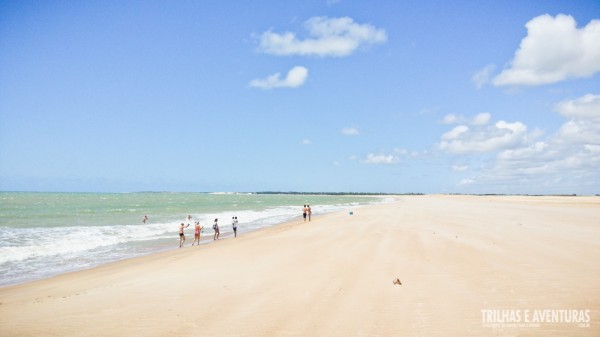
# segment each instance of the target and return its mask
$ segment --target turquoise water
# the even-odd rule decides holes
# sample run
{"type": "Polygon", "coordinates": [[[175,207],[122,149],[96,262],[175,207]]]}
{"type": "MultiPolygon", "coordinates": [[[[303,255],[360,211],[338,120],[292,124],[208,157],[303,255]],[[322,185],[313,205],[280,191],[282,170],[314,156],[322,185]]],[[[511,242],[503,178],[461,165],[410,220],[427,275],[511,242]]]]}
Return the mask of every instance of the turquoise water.
{"type": "Polygon", "coordinates": [[[178,234],[179,224],[183,222],[192,224],[186,231],[189,245],[193,241],[192,228],[195,220],[204,225],[203,236],[206,240],[212,233],[211,224],[218,217],[222,233],[226,238],[231,232],[231,217],[238,216],[238,234],[274,225],[301,217],[303,204],[310,204],[314,215],[344,210],[368,203],[383,202],[383,198],[363,196],[287,195],[196,193],[135,193],[113,194],[78,193],[28,193],[0,192],[0,286],[25,282],[76,270],[88,268],[112,261],[178,248],[179,238],[178,234]],[[145,223],[141,221],[145,215],[149,220],[145,223]],[[187,219],[189,214],[193,220],[187,219]]]}

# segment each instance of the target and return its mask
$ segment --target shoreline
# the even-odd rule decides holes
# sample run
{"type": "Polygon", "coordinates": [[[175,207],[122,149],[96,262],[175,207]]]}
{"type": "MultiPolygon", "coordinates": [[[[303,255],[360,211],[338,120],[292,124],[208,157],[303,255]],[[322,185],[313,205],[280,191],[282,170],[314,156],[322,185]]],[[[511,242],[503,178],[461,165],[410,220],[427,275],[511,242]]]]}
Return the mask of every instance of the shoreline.
{"type": "MultiPolygon", "coordinates": [[[[172,246],[157,246],[156,250],[141,254],[110,261],[102,262],[96,265],[67,271],[49,275],[45,277],[31,279],[12,283],[0,284],[0,290],[10,287],[30,284],[31,283],[40,282],[73,273],[85,272],[108,265],[127,261],[132,259],[151,258],[152,256],[180,250],[183,248],[191,248],[191,243],[194,239],[193,229],[191,225],[186,230],[186,242],[183,247],[179,248],[176,230],[173,231],[172,246]]],[[[204,246],[230,239],[234,239],[233,231],[225,231],[221,230],[220,240],[212,240],[214,233],[211,225],[207,224],[201,236],[201,242],[200,246],[204,246]]],[[[303,222],[301,214],[294,219],[274,224],[259,228],[248,229],[242,232],[238,226],[238,238],[244,237],[252,233],[264,231],[274,227],[283,226],[298,222],[303,222]]],[[[333,213],[344,212],[339,210],[325,213],[313,214],[313,219],[328,215],[333,213]]],[[[349,208],[358,208],[366,206],[380,204],[377,202],[370,204],[352,205],[348,205],[349,208]]],[[[220,227],[226,226],[230,228],[230,224],[222,225],[220,227]]]]}
{"type": "Polygon", "coordinates": [[[188,335],[270,336],[415,335],[441,336],[533,335],[561,336],[565,335],[592,336],[600,333],[600,289],[596,286],[600,275],[598,238],[600,234],[600,198],[497,196],[482,197],[468,196],[429,195],[425,196],[399,196],[392,203],[361,206],[350,215],[345,211],[323,215],[306,223],[299,219],[192,249],[191,242],[183,248],[119,261],[42,280],[0,288],[0,331],[11,336],[44,335],[75,335],[158,336],[177,334],[188,335]],[[589,310],[590,321],[587,327],[565,322],[543,323],[537,326],[516,322],[482,321],[482,314],[499,310],[589,310]],[[402,285],[392,284],[397,277],[402,285]]]}
{"type": "MultiPolygon", "coordinates": [[[[4,225],[0,231],[4,242],[0,248],[0,288],[55,276],[66,272],[89,269],[96,266],[138,256],[143,256],[177,248],[179,241],[177,230],[184,215],[191,214],[204,225],[203,236],[207,238],[214,233],[210,225],[215,217],[221,220],[221,238],[225,238],[232,231],[228,220],[234,214],[241,220],[238,231],[242,235],[246,232],[279,224],[292,219],[298,219],[302,207],[296,209],[298,201],[311,200],[318,204],[316,212],[323,214],[350,207],[360,203],[377,203],[383,198],[347,197],[322,197],[232,196],[216,196],[173,194],[147,197],[143,195],[109,195],[76,197],[62,197],[51,193],[32,196],[10,196],[10,201],[3,205],[3,211],[0,221],[4,225]],[[27,201],[33,204],[29,211],[22,214],[14,211],[27,206],[27,201]],[[139,222],[145,213],[152,219],[146,223],[139,222]],[[43,214],[55,214],[57,218],[47,217],[43,214]],[[73,209],[60,215],[65,209],[73,209]],[[44,219],[39,222],[32,219],[44,219]]],[[[191,245],[193,239],[193,220],[186,231],[186,237],[191,245]]]]}

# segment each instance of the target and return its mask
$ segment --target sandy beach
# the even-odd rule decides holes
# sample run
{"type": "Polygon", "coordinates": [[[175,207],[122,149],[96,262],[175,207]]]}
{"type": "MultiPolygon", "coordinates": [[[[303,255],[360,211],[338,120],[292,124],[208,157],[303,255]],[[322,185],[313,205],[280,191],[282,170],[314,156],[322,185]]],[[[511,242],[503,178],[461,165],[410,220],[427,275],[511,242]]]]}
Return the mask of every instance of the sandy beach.
{"type": "MultiPolygon", "coordinates": [[[[395,202],[352,209],[338,213],[317,216],[310,222],[296,221],[208,244],[190,247],[193,237],[187,239],[185,248],[117,262],[32,283],[0,288],[0,336],[392,336],[599,336],[600,330],[600,197],[453,196],[447,195],[398,196],[395,202]]],[[[174,248],[179,241],[174,229],[174,248]]]]}

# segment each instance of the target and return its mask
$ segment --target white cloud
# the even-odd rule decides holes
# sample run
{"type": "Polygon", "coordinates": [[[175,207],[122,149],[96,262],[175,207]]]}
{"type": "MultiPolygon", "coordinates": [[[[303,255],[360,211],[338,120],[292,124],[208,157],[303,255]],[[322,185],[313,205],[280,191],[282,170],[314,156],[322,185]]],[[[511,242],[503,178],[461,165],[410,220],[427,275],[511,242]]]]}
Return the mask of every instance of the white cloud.
{"type": "Polygon", "coordinates": [[[296,66],[289,70],[285,78],[283,79],[280,78],[280,73],[274,74],[262,79],[255,79],[248,84],[252,87],[264,89],[281,88],[295,88],[303,85],[308,77],[308,70],[304,67],[300,66],[296,66]]]}
{"type": "Polygon", "coordinates": [[[457,139],[461,136],[460,135],[465,133],[469,131],[469,127],[465,125],[459,125],[450,131],[442,135],[442,139],[445,140],[452,140],[457,139]]]}
{"type": "Polygon", "coordinates": [[[348,136],[355,136],[359,135],[359,132],[357,128],[351,127],[345,127],[347,128],[343,128],[341,131],[342,134],[348,136]]]}
{"type": "Polygon", "coordinates": [[[362,163],[367,164],[394,164],[398,162],[399,162],[399,158],[396,156],[389,154],[391,155],[381,154],[375,154],[371,153],[367,155],[367,156],[362,162],[362,163]]]}
{"type": "Polygon", "coordinates": [[[484,125],[488,123],[491,118],[491,114],[486,112],[478,114],[473,118],[473,119],[471,123],[474,125],[484,125]]]}
{"type": "Polygon", "coordinates": [[[449,114],[445,116],[442,121],[443,124],[454,124],[459,122],[459,117],[454,114],[449,114]]]}
{"type": "Polygon", "coordinates": [[[469,168],[469,166],[467,165],[452,165],[452,170],[455,171],[459,172],[468,170],[469,168]]]}
{"type": "Polygon", "coordinates": [[[468,119],[461,115],[449,114],[444,117],[441,122],[443,124],[468,124],[477,126],[478,125],[484,125],[488,123],[491,118],[491,114],[487,112],[483,112],[478,114],[474,117],[472,119],[468,119]]]}
{"type": "Polygon", "coordinates": [[[587,94],[577,99],[560,102],[555,106],[554,110],[564,116],[570,118],[567,122],[562,125],[555,138],[555,142],[566,144],[600,144],[600,95],[587,94]]]}
{"type": "Polygon", "coordinates": [[[467,178],[462,180],[458,183],[459,186],[470,185],[475,183],[476,181],[472,179],[467,178]]]}
{"type": "Polygon", "coordinates": [[[580,98],[574,100],[570,100],[558,103],[555,107],[554,111],[558,112],[564,116],[572,118],[583,118],[595,120],[600,118],[600,95],[587,94],[580,98]]]}
{"type": "Polygon", "coordinates": [[[482,88],[483,86],[489,82],[492,75],[496,67],[494,64],[490,64],[485,67],[473,75],[472,79],[478,89],[482,88]]]}
{"type": "Polygon", "coordinates": [[[510,85],[540,85],[558,82],[570,78],[590,77],[600,70],[600,20],[591,20],[586,27],[578,29],[572,16],[560,14],[555,17],[545,14],[531,20],[525,25],[528,31],[527,35],[522,41],[508,69],[504,70],[492,80],[493,84],[497,86],[510,85]]]}
{"type": "Polygon", "coordinates": [[[338,18],[316,17],[312,17],[303,24],[311,37],[302,40],[297,38],[294,32],[286,32],[281,34],[269,31],[262,33],[259,44],[259,50],[265,53],[276,55],[331,56],[341,57],[349,55],[356,51],[360,46],[385,43],[388,39],[385,30],[376,28],[372,25],[355,23],[352,18],[346,17],[338,18]]]}
{"type": "MultiPolygon", "coordinates": [[[[526,138],[527,127],[523,124],[519,122],[510,123],[503,121],[499,121],[492,126],[477,125],[471,128],[465,125],[460,125],[448,132],[442,135],[439,147],[442,151],[457,154],[480,153],[485,153],[494,152],[517,145],[523,142],[526,138]]],[[[479,119],[489,120],[489,115],[484,118],[479,119]]]]}
{"type": "MultiPolygon", "coordinates": [[[[568,118],[558,130],[541,140],[534,139],[542,135],[532,133],[527,135],[513,145],[505,147],[493,157],[493,161],[485,164],[479,172],[474,172],[475,176],[468,179],[472,181],[470,188],[482,188],[482,192],[523,193],[597,193],[600,186],[600,116],[599,95],[588,94],[579,98],[558,103],[555,107],[555,111],[568,118]]],[[[471,135],[463,134],[459,139],[466,139],[471,135]]],[[[465,184],[459,183],[464,188],[465,184]]]]}
{"type": "Polygon", "coordinates": [[[302,145],[309,145],[313,144],[312,141],[311,141],[308,139],[303,139],[301,142],[302,145]]]}

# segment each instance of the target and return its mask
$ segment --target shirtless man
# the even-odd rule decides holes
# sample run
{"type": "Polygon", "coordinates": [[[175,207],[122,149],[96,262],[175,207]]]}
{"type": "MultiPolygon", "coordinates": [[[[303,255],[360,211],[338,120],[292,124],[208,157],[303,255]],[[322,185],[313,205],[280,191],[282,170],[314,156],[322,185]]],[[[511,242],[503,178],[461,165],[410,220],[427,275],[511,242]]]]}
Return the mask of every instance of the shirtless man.
{"type": "Polygon", "coordinates": [[[190,226],[189,225],[188,223],[187,226],[184,226],[184,223],[181,223],[179,231],[180,241],[180,246],[179,244],[180,249],[182,247],[185,240],[184,229],[190,226]]]}
{"type": "Polygon", "coordinates": [[[303,217],[305,223],[306,221],[307,214],[308,208],[307,210],[307,205],[304,205],[303,210],[303,217]]]}

